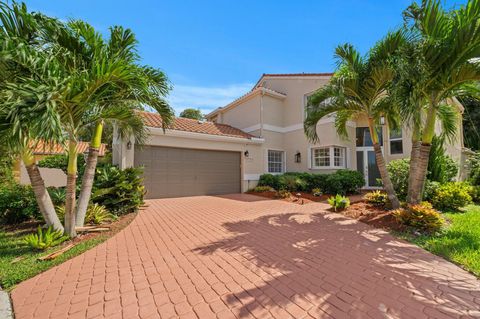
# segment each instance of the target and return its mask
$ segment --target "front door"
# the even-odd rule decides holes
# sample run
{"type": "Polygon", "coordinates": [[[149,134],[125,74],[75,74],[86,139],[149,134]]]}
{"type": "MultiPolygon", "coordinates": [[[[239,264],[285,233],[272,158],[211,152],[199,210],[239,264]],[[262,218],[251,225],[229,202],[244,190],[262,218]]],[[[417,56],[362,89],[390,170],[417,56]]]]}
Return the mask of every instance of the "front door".
{"type": "Polygon", "coordinates": [[[356,158],[357,156],[357,170],[364,176],[366,184],[365,183],[365,188],[376,188],[381,187],[380,178],[381,178],[380,173],[378,167],[376,163],[375,153],[372,147],[357,147],[356,158]]]}

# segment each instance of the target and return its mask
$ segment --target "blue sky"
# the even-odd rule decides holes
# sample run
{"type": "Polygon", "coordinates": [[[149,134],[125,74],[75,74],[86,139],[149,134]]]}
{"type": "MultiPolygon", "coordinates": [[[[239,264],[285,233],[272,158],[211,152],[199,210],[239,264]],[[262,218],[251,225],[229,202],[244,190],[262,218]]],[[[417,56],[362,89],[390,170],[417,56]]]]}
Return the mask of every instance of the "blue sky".
{"type": "MultiPolygon", "coordinates": [[[[402,24],[402,11],[410,4],[411,0],[309,0],[218,1],[170,0],[166,1],[144,0],[127,1],[123,0],[26,0],[29,10],[38,11],[63,19],[78,18],[85,20],[107,35],[109,25],[121,25],[131,28],[137,36],[141,55],[144,63],[160,68],[166,72],[174,87],[168,99],[177,112],[187,107],[200,108],[204,113],[226,104],[248,91],[263,73],[330,72],[334,70],[333,50],[338,44],[350,42],[364,52],[388,31],[402,24]]],[[[447,7],[466,2],[465,0],[445,0],[447,7]]]]}

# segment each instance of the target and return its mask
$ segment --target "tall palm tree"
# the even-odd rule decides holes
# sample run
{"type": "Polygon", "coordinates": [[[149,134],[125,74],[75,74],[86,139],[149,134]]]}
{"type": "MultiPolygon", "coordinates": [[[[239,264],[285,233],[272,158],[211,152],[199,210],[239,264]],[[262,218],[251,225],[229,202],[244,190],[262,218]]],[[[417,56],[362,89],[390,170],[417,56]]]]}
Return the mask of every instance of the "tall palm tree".
{"type": "Polygon", "coordinates": [[[395,52],[404,42],[403,32],[388,33],[366,56],[362,57],[356,49],[350,44],[342,45],[336,48],[335,55],[338,62],[338,69],[328,84],[317,91],[309,100],[306,119],[304,123],[304,129],[307,137],[313,142],[317,142],[319,138],[317,134],[317,124],[320,119],[329,114],[336,113],[335,124],[338,134],[343,137],[348,137],[346,126],[348,120],[366,116],[368,120],[368,125],[383,185],[393,208],[397,208],[400,206],[387,170],[378,135],[377,129],[382,115],[388,119],[391,126],[396,127],[396,114],[395,107],[388,93],[388,88],[394,76],[394,72],[388,61],[389,56],[395,52]]]}
{"type": "Polygon", "coordinates": [[[404,13],[408,30],[412,35],[410,40],[400,53],[397,67],[398,79],[395,84],[401,105],[401,111],[404,121],[411,125],[413,133],[412,141],[413,145],[411,155],[409,185],[407,202],[414,204],[421,201],[427,173],[428,160],[437,120],[441,123],[444,134],[452,138],[456,135],[458,120],[458,113],[452,102],[452,98],[468,95],[478,95],[478,91],[474,85],[476,81],[480,80],[480,63],[476,58],[480,56],[480,0],[469,0],[465,6],[449,12],[442,7],[439,0],[423,0],[420,6],[415,2],[404,13]]]}
{"type": "Polygon", "coordinates": [[[63,227],[56,213],[51,199],[36,163],[32,150],[39,142],[50,141],[62,141],[62,133],[59,118],[55,112],[55,105],[51,103],[36,103],[42,101],[51,91],[45,89],[51,85],[49,73],[56,69],[55,62],[51,56],[45,52],[36,48],[38,37],[38,26],[36,17],[27,12],[25,5],[14,4],[10,7],[1,3],[0,8],[0,20],[2,24],[0,29],[0,142],[10,152],[19,156],[23,161],[30,179],[39,209],[47,225],[63,231],[63,227]],[[33,81],[39,85],[32,86],[33,81]],[[31,71],[36,68],[38,72],[31,71]]]}
{"type": "Polygon", "coordinates": [[[57,104],[69,142],[69,164],[67,170],[67,192],[65,229],[70,236],[75,236],[74,227],[83,225],[90,197],[104,124],[115,121],[123,134],[132,134],[139,140],[145,137],[145,128],[141,119],[135,110],[139,104],[147,105],[157,110],[161,116],[166,127],[173,119],[173,112],[164,99],[170,88],[168,81],[164,73],[156,69],[138,64],[139,57],[136,51],[137,42],[132,32],[121,27],[110,28],[110,37],[107,41],[87,23],[80,21],[71,21],[65,24],[55,20],[47,20],[45,29],[48,42],[56,51],[61,53],[66,71],[69,76],[69,84],[57,104]],[[76,145],[79,133],[86,126],[94,128],[77,208],[75,211],[75,198],[77,163],[76,145]]]}

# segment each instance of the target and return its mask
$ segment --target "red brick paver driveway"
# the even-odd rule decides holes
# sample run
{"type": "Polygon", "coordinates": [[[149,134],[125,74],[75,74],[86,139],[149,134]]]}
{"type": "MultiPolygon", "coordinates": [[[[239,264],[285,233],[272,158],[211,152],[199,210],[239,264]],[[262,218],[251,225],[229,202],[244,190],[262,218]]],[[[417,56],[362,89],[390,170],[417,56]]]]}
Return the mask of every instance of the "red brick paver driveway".
{"type": "Polygon", "coordinates": [[[397,240],[386,233],[326,211],[323,204],[296,205],[280,201],[263,200],[249,195],[233,195],[224,197],[193,197],[150,201],[148,209],[140,213],[130,226],[110,240],[86,253],[19,285],[12,294],[16,318],[236,318],[460,318],[480,317],[480,285],[478,280],[458,267],[405,242],[397,240]]]}

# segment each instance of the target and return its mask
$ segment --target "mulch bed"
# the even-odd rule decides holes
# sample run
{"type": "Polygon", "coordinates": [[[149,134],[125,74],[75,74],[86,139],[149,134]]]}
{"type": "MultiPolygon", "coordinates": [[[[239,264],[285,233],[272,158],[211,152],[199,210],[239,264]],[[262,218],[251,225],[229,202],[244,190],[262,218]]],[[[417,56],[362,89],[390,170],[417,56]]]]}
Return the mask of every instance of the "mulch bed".
{"type": "Polygon", "coordinates": [[[338,212],[348,217],[358,220],[362,222],[370,225],[374,227],[379,228],[386,230],[403,231],[405,226],[400,225],[393,215],[392,216],[392,211],[385,210],[385,209],[368,204],[363,201],[354,203],[346,209],[338,212]]]}
{"type": "MultiPolygon", "coordinates": [[[[397,231],[404,231],[406,228],[399,224],[393,215],[391,211],[386,210],[381,207],[374,206],[366,203],[362,198],[363,194],[349,196],[351,204],[348,208],[342,211],[336,211],[339,213],[362,222],[370,225],[374,227],[383,229],[388,231],[392,230],[397,231]]],[[[326,202],[331,195],[314,196],[310,193],[299,192],[293,193],[291,197],[287,198],[281,198],[277,197],[277,193],[273,190],[268,192],[246,192],[249,194],[279,200],[300,204],[307,204],[313,202],[326,202]]]]}

